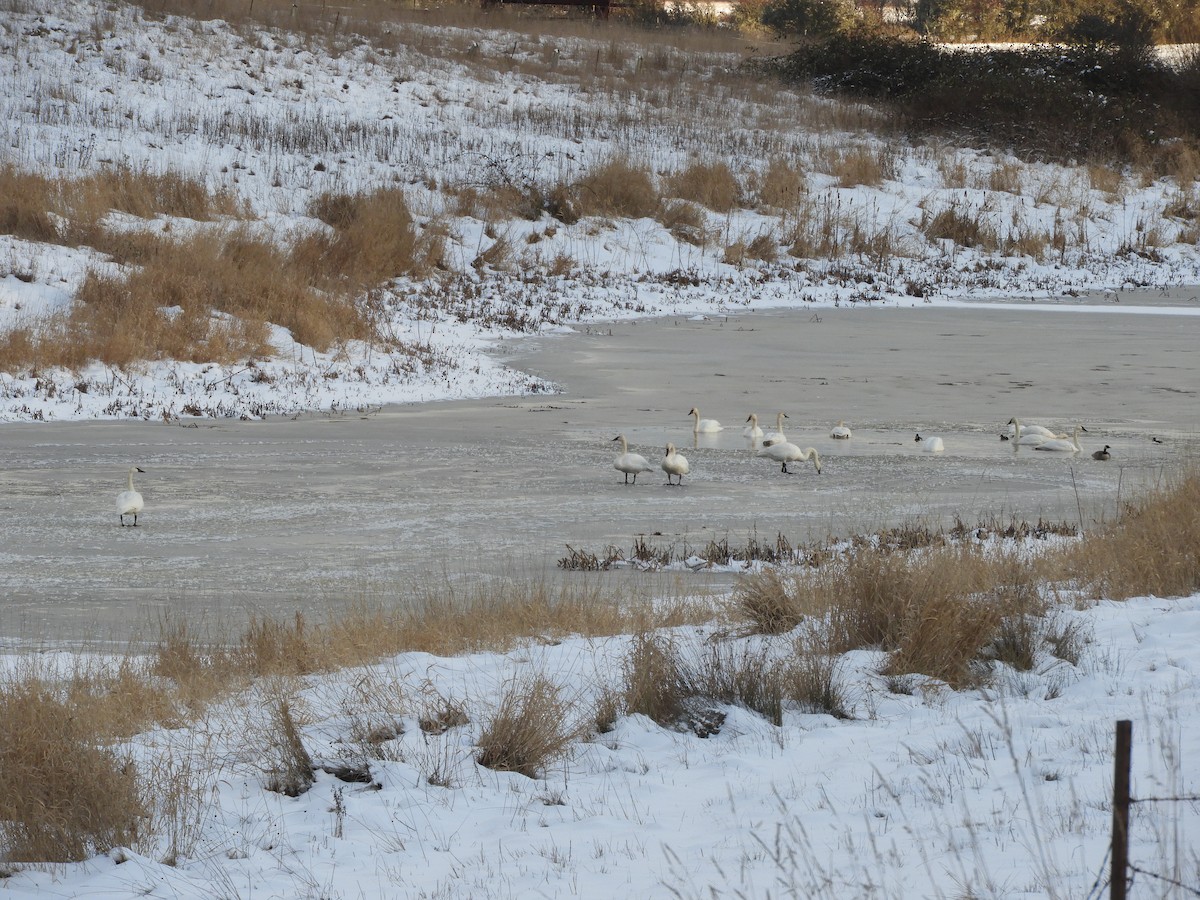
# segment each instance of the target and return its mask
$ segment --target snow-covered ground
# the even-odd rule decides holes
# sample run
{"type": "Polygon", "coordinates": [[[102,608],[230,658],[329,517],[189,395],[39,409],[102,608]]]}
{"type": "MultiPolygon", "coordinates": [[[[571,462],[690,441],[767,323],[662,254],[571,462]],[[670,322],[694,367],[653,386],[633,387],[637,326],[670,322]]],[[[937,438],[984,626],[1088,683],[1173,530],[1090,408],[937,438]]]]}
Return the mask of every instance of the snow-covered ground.
{"type": "MultiPolygon", "coordinates": [[[[169,417],[193,413],[245,417],[416,400],[518,393],[551,387],[490,362],[486,348],[509,333],[472,313],[512,311],[531,331],[630,316],[836,304],[908,304],[1011,297],[1050,299],[1084,292],[1200,283],[1195,222],[1168,213],[1194,208],[1196,186],[1131,174],[1099,180],[1088,167],[1021,163],[1009,156],[875,137],[831,101],[728,78],[736,55],[694,51],[684,67],[671,48],[408,24],[383,48],[352,39],[343,23],[331,49],[309,37],[173,18],[158,20],[122,5],[21,0],[0,22],[0,164],[68,179],[108,166],[186,174],[239,198],[262,228],[282,234],[313,224],[307,203],[319,194],[401,183],[420,224],[447,228],[448,288],[435,279],[394,283],[386,292],[389,331],[400,340],[429,345],[421,358],[354,345],[321,355],[275,331],[276,358],[254,366],[202,366],[166,361],[119,371],[98,365],[85,370],[0,373],[0,420],[169,417]],[[746,209],[707,215],[708,239],[701,245],[680,241],[653,219],[485,222],[456,213],[454,190],[512,184],[550,186],[572,181],[618,153],[658,173],[678,172],[692,161],[723,160],[743,179],[748,195],[772,159],[787,159],[805,174],[804,209],[746,209]],[[981,220],[1003,238],[1057,235],[1062,248],[1043,257],[999,256],[925,237],[921,224],[948,207],[981,220]],[[834,222],[843,245],[861,244],[827,260],[790,258],[788,235],[804,219],[834,222]],[[840,186],[835,161],[849,147],[876,156],[891,173],[877,185],[840,186]],[[779,246],[779,262],[726,263],[726,248],[765,235],[779,246]],[[480,297],[453,310],[421,303],[428,293],[463,295],[467,286],[480,297]],[[501,239],[515,250],[499,269],[471,265],[501,239]],[[637,71],[661,63],[687,72],[676,80],[637,80],[637,71]]],[[[89,268],[110,265],[99,253],[0,236],[0,330],[66,309],[89,268]]]]}
{"type": "MultiPolygon", "coordinates": [[[[268,790],[263,720],[281,686],[267,683],[214,709],[192,726],[143,734],[133,741],[135,755],[146,770],[187,775],[197,805],[146,847],[121,849],[80,864],[21,867],[0,884],[0,896],[205,898],[524,897],[1084,898],[1107,895],[1115,720],[1133,720],[1132,793],[1135,798],[1193,798],[1134,804],[1130,835],[1135,897],[1191,896],[1200,882],[1195,754],[1200,753],[1196,645],[1200,637],[1199,595],[1180,600],[1138,599],[1057,614],[1088,641],[1077,665],[1045,655],[1033,672],[1000,671],[989,689],[956,692],[936,682],[914,683],[912,694],[889,693],[874,652],[844,656],[839,675],[854,717],[846,720],[789,709],[778,727],[744,709],[726,706],[720,732],[707,737],[660,727],[641,715],[617,719],[615,730],[580,741],[536,779],[477,765],[477,738],[508,684],[539,674],[560,687],[573,718],[594,715],[596,693],[617,683],[631,638],[532,643],[510,653],[444,658],[415,653],[287,686],[307,749],[318,766],[369,768],[369,783],[346,782],[322,771],[310,791],[292,799],[268,790]],[[423,733],[417,718],[440,698],[462,707],[471,721],[439,735],[423,733]],[[385,725],[399,735],[374,746],[362,736],[385,725]],[[172,836],[182,851],[175,866],[162,863],[172,836]]],[[[673,634],[682,648],[758,643],[688,627],[673,634]]]]}

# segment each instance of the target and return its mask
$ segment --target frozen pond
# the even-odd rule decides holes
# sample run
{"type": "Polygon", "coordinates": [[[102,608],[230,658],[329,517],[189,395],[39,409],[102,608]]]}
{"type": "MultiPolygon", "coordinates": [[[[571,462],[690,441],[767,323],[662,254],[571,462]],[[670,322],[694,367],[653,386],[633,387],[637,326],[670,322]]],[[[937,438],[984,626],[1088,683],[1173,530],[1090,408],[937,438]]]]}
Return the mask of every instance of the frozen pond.
{"type": "MultiPolygon", "coordinates": [[[[1200,315],[1130,314],[1128,302],[1119,310],[1004,308],[841,309],[591,326],[580,334],[513,341],[501,350],[511,362],[563,385],[564,394],[396,407],[379,412],[256,422],[202,421],[195,426],[130,423],[0,425],[0,593],[0,640],[123,639],[168,612],[200,621],[234,623],[252,612],[281,617],[301,609],[320,621],[341,603],[400,594],[415,584],[477,574],[528,579],[554,573],[567,545],[599,551],[611,543],[628,550],[635,536],[648,533],[658,545],[786,536],[794,542],[912,520],[1009,518],[1095,521],[1115,511],[1116,494],[1150,483],[1200,447],[1200,315]],[[790,439],[821,451],[823,475],[800,463],[791,477],[749,451],[740,431],[750,411],[768,428],[782,409],[790,439]],[[681,446],[693,466],[682,487],[668,487],[658,470],[627,487],[612,466],[617,432],[656,464],[667,440],[681,446]],[[997,437],[1011,415],[1064,430],[1079,422],[1087,428],[1079,456],[1019,451],[997,437]],[[137,528],[119,528],[113,502],[132,463],[147,470],[137,481],[147,506],[137,528]],[[725,423],[726,431],[695,446],[688,409],[725,423]],[[947,450],[937,457],[919,452],[914,433],[943,436],[947,450]],[[841,418],[855,430],[851,442],[834,442],[827,432],[841,418]],[[1111,444],[1113,460],[1100,464],[1090,453],[1111,444]]],[[[564,577],[628,579],[633,587],[639,576],[574,574],[564,577]]]]}

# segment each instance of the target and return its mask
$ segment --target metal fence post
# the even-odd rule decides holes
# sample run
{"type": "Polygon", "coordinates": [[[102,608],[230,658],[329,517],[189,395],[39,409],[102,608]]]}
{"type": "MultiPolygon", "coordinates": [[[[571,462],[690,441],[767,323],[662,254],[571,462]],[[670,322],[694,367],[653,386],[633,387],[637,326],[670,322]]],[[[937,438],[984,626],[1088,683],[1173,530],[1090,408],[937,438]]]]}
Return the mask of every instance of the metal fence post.
{"type": "Polygon", "coordinates": [[[1110,900],[1127,900],[1128,849],[1128,826],[1129,822],[1132,725],[1131,720],[1119,720],[1116,724],[1114,767],[1113,814],[1110,880],[1110,900]]]}

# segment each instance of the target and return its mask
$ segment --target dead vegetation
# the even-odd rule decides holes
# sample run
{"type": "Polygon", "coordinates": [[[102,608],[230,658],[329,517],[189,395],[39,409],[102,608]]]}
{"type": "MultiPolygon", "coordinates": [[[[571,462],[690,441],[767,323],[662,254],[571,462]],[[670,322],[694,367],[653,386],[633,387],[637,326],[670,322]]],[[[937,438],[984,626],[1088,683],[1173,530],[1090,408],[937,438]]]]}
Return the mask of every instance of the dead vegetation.
{"type": "MultiPolygon", "coordinates": [[[[726,603],[636,600],[587,585],[482,587],[473,592],[417,590],[398,603],[360,603],[328,623],[252,621],[241,637],[203,636],[177,623],[163,622],[148,653],[57,672],[32,665],[15,669],[0,687],[0,841],[9,860],[66,861],[143,840],[147,827],[162,830],[172,855],[185,850],[201,805],[186,764],[139,771],[120,746],[158,722],[175,728],[203,716],[211,703],[258,684],[261,702],[246,733],[262,760],[263,787],[294,795],[305,790],[317,766],[304,744],[305,720],[295,680],[308,674],[356,667],[411,650],[443,655],[511,649],[519,643],[567,636],[629,636],[617,684],[598,686],[594,698],[566,696],[552,680],[532,670],[504,685],[497,708],[475,716],[469,698],[444,696],[434,685],[400,687],[389,678],[359,678],[346,699],[348,745],[358,749],[355,777],[367,777],[371,759],[391,758],[387,745],[404,732],[401,717],[412,714],[428,739],[478,723],[476,763],[537,778],[589,730],[602,735],[623,715],[641,714],[667,727],[706,737],[721,731],[731,707],[741,707],[778,724],[788,711],[844,717],[855,712],[839,678],[844,652],[865,649],[881,654],[880,673],[893,690],[911,691],[919,681],[964,689],[988,684],[1000,670],[1035,671],[1049,658],[1078,666],[1089,637],[1064,611],[1060,593],[1116,599],[1149,593],[1163,597],[1200,590],[1200,477],[1190,470],[1126,505],[1113,524],[1037,554],[983,544],[980,537],[1049,535],[1060,527],[991,524],[968,528],[960,523],[948,532],[912,525],[851,539],[801,557],[782,539],[754,551],[788,561],[743,577],[726,603]],[[679,625],[727,625],[701,642],[679,625]]],[[[429,744],[428,759],[415,761],[431,784],[456,784],[461,763],[445,741],[429,744]]],[[[645,558],[657,552],[643,542],[637,552],[645,558]]]]}

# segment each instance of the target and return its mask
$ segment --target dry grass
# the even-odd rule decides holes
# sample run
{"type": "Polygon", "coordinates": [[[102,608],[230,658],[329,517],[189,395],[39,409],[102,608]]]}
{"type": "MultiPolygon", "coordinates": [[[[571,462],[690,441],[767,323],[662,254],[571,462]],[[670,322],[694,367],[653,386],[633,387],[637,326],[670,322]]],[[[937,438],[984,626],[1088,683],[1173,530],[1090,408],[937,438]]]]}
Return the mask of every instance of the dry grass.
{"type": "Polygon", "coordinates": [[[623,679],[622,698],[625,714],[642,714],[663,726],[672,727],[682,719],[688,710],[688,703],[697,693],[694,675],[684,661],[676,644],[666,637],[648,632],[636,634],[623,664],[623,679]]]}
{"type": "Polygon", "coordinates": [[[498,708],[485,725],[478,741],[480,749],[475,760],[486,768],[516,772],[534,779],[550,764],[566,755],[572,744],[581,736],[580,728],[571,724],[573,703],[564,697],[559,688],[542,675],[518,677],[504,686],[498,708]]]}
{"type": "Polygon", "coordinates": [[[837,178],[840,187],[869,186],[878,186],[895,175],[895,154],[892,149],[879,147],[858,147],[848,149],[834,148],[827,152],[825,166],[830,174],[837,178]]]}
{"type": "Polygon", "coordinates": [[[996,250],[999,246],[999,239],[996,230],[987,220],[985,213],[981,210],[968,207],[960,207],[956,202],[931,215],[924,211],[921,229],[929,240],[950,240],[959,246],[984,249],[990,251],[996,250]]]}
{"type": "Polygon", "coordinates": [[[82,177],[70,179],[51,179],[41,175],[22,172],[8,164],[0,165],[0,231],[29,240],[59,244],[97,246],[97,241],[104,239],[102,220],[114,210],[145,219],[160,215],[207,221],[220,217],[238,217],[246,212],[240,202],[227,189],[213,192],[197,179],[174,172],[157,173],[120,166],[107,167],[82,177]]]}
{"type": "Polygon", "coordinates": [[[574,208],[580,216],[605,216],[623,218],[641,218],[654,216],[660,204],[660,195],[648,170],[635,165],[626,159],[618,157],[605,162],[579,179],[572,187],[574,208]]]}
{"type": "Polygon", "coordinates": [[[793,590],[792,579],[775,568],[768,568],[740,579],[732,597],[737,612],[750,622],[754,632],[765,634],[782,634],[792,631],[803,619],[803,613],[793,590]]]}
{"type": "Polygon", "coordinates": [[[1124,506],[1119,521],[1088,535],[1087,539],[1069,553],[1066,568],[1070,575],[1089,587],[1098,596],[1117,600],[1147,594],[1163,597],[1178,596],[1200,590],[1200,471],[1194,470],[1169,478],[1159,489],[1124,506]]]}
{"type": "Polygon", "coordinates": [[[413,270],[418,265],[417,246],[412,217],[403,193],[400,189],[384,187],[371,192],[351,195],[325,194],[315,199],[309,212],[332,228],[332,232],[313,232],[296,241],[290,251],[290,262],[304,273],[310,282],[324,286],[323,274],[336,286],[342,281],[352,292],[368,288],[413,270]]]}
{"type": "Polygon", "coordinates": [[[697,246],[704,246],[710,240],[711,236],[706,213],[698,204],[684,200],[669,200],[662,203],[655,218],[678,240],[697,246]]]}
{"type": "Polygon", "coordinates": [[[741,201],[742,190],[728,163],[721,161],[710,163],[693,163],[682,171],[669,176],[666,180],[666,191],[672,196],[697,203],[715,212],[726,213],[738,207],[741,201]]]}
{"type": "Polygon", "coordinates": [[[769,209],[792,210],[797,209],[808,191],[802,169],[786,159],[776,157],[771,159],[766,169],[757,180],[755,187],[760,205],[769,209]]]}
{"type": "Polygon", "coordinates": [[[313,761],[304,744],[293,713],[292,701],[281,688],[277,694],[268,700],[268,721],[260,730],[262,756],[265,761],[266,789],[294,798],[300,796],[311,787],[315,779],[313,761]]]}
{"type": "Polygon", "coordinates": [[[9,681],[0,686],[0,823],[0,842],[5,860],[51,862],[81,861],[118,846],[130,846],[137,842],[146,808],[145,789],[131,760],[103,746],[97,738],[108,730],[101,717],[81,714],[81,709],[36,679],[9,681]]]}

